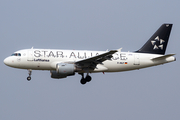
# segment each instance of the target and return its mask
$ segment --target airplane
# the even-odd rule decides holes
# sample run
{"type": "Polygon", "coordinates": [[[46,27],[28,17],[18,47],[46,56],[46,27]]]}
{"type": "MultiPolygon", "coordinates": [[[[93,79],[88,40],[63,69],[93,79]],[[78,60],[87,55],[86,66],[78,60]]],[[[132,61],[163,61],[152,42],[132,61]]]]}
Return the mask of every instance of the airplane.
{"type": "Polygon", "coordinates": [[[4,64],[14,68],[25,69],[29,70],[27,80],[30,81],[31,79],[32,70],[46,70],[50,71],[51,77],[56,79],[65,78],[69,76],[73,76],[76,73],[80,74],[82,77],[80,81],[81,85],[91,81],[92,77],[88,74],[92,73],[103,72],[101,73],[110,72],[118,72],[134,70],[140,69],[148,67],[155,66],[171,62],[176,61],[175,54],[169,54],[165,55],[165,53],[169,38],[171,30],[173,24],[162,24],[160,27],[150,38],[139,50],[131,52],[121,52],[121,48],[116,50],[104,51],[98,51],[76,50],[72,50],[50,49],[34,49],[33,47],[30,49],[25,49],[15,52],[10,56],[4,59],[4,64]],[[86,76],[83,75],[86,74],[86,76]]]}

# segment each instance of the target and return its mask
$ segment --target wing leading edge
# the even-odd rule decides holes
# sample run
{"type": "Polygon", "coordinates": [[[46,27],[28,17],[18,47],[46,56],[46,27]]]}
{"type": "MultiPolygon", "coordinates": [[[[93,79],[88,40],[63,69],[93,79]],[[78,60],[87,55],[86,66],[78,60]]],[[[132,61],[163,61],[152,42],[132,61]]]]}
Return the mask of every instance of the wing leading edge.
{"type": "Polygon", "coordinates": [[[90,70],[94,70],[98,64],[102,64],[103,66],[103,62],[107,60],[111,60],[111,57],[112,59],[114,53],[122,51],[121,50],[121,48],[117,50],[112,50],[96,56],[89,58],[85,59],[75,62],[76,67],[83,71],[89,70],[88,71],[90,70]]]}

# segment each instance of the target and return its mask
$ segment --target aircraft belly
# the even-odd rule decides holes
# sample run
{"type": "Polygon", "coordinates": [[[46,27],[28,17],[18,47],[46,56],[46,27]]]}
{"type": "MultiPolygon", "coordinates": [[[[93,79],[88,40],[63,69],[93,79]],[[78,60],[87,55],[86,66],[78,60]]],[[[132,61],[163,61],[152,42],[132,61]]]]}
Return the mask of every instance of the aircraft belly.
{"type": "Polygon", "coordinates": [[[139,64],[134,64],[135,62],[133,61],[135,60],[130,58],[129,60],[125,61],[112,61],[106,62],[105,61],[104,66],[107,68],[109,69],[105,72],[116,72],[127,71],[132,70],[139,69],[151,66],[154,66],[155,64],[153,61],[148,58],[149,59],[143,59],[143,57],[141,57],[139,64]]]}
{"type": "Polygon", "coordinates": [[[51,70],[51,68],[49,64],[50,63],[36,62],[28,62],[28,65],[27,63],[25,64],[21,64],[21,69],[27,69],[40,70],[51,70]]]}

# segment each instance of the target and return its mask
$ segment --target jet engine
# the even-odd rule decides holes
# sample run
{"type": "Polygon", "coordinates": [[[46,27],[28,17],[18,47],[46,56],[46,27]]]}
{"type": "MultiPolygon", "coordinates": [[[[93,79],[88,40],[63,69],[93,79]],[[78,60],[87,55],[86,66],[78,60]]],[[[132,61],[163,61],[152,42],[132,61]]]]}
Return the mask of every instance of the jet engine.
{"type": "Polygon", "coordinates": [[[56,71],[54,70],[50,71],[51,73],[51,78],[67,78],[65,77],[75,75],[75,68],[74,64],[63,63],[60,63],[56,64],[56,71]]]}

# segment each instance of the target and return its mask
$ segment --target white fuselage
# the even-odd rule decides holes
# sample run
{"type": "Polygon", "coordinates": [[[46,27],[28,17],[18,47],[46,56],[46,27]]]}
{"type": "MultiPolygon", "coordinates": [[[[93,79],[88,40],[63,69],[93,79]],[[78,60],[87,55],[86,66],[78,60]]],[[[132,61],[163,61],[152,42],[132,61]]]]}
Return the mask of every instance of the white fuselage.
{"type": "MultiPolygon", "coordinates": [[[[11,67],[23,69],[42,70],[56,70],[56,64],[59,63],[63,62],[70,63],[74,63],[80,60],[86,59],[106,52],[108,51],[93,51],[73,50],[66,50],[46,49],[24,49],[26,50],[21,50],[14,53],[20,53],[20,55],[7,57],[4,61],[5,64],[11,67]]],[[[170,62],[175,61],[175,57],[171,56],[165,59],[159,60],[151,60],[154,58],[160,57],[164,55],[154,54],[139,53],[133,52],[116,52],[111,59],[112,60],[107,60],[102,63],[103,64],[98,64],[94,70],[89,72],[116,72],[125,71],[143,68],[162,64],[170,62]]]]}

